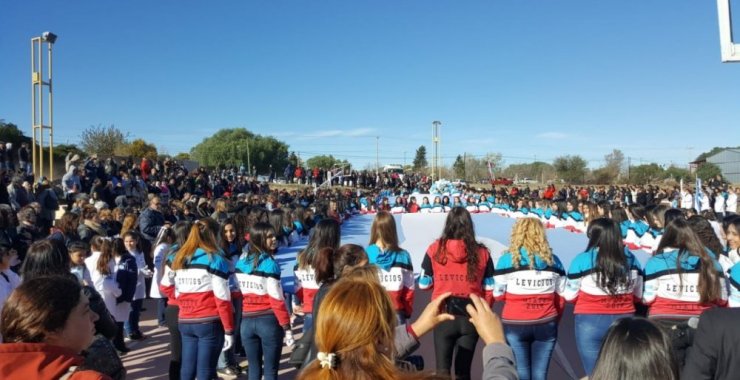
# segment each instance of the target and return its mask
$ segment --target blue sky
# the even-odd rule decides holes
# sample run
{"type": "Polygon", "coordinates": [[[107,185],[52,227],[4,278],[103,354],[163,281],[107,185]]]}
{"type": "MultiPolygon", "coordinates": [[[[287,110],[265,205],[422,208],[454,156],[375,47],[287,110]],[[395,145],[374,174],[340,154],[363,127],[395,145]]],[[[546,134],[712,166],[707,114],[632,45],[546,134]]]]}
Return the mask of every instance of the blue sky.
{"type": "Polygon", "coordinates": [[[135,137],[144,138],[170,154],[186,151],[220,128],[241,127],[285,141],[305,159],[318,154],[332,154],[362,167],[376,160],[376,137],[380,136],[380,164],[410,162],[421,144],[431,153],[432,120],[442,121],[442,154],[449,165],[457,154],[501,152],[506,163],[551,159],[562,154],[580,154],[596,168],[611,149],[620,149],[636,163],[686,164],[689,159],[715,146],[738,145],[740,134],[737,121],[740,90],[740,65],[721,64],[716,6],[714,1],[679,0],[623,1],[564,0],[560,1],[99,1],[4,1],[0,2],[0,118],[17,124],[30,135],[30,39],[48,29],[59,35],[54,54],[55,100],[55,142],[76,143],[84,127],[113,124],[135,137]]]}

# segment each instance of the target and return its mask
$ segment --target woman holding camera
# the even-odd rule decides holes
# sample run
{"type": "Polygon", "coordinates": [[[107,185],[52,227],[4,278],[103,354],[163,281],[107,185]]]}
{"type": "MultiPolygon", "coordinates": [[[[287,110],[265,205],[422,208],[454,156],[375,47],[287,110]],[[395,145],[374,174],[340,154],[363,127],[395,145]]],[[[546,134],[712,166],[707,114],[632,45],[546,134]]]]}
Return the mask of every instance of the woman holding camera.
{"type": "Polygon", "coordinates": [[[449,374],[456,347],[455,366],[455,378],[460,379],[470,379],[470,367],[479,336],[465,311],[465,307],[469,302],[470,293],[485,299],[489,306],[492,302],[493,278],[494,267],[488,249],[476,241],[473,223],[469,212],[464,208],[457,207],[450,210],[442,234],[439,239],[430,245],[422,262],[422,270],[419,280],[419,287],[424,290],[433,288],[432,299],[436,299],[446,292],[451,292],[453,296],[446,300],[447,312],[456,315],[455,320],[442,322],[434,331],[436,369],[439,374],[449,374]]]}

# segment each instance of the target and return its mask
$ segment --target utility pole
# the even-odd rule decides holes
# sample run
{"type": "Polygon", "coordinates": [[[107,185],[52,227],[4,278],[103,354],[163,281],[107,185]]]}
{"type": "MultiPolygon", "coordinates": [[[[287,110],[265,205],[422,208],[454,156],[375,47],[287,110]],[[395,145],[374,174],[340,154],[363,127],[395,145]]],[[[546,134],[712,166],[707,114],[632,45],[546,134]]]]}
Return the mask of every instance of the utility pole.
{"type": "Polygon", "coordinates": [[[376,174],[380,173],[379,172],[379,136],[376,136],[376,174]]]}
{"type": "Polygon", "coordinates": [[[432,179],[435,179],[435,174],[438,181],[441,177],[440,156],[440,147],[439,149],[440,141],[440,133],[441,121],[433,121],[433,147],[434,147],[432,163],[432,179]]]}
{"type": "Polygon", "coordinates": [[[631,157],[628,157],[627,173],[627,177],[628,183],[630,180],[631,162],[631,157]]]}

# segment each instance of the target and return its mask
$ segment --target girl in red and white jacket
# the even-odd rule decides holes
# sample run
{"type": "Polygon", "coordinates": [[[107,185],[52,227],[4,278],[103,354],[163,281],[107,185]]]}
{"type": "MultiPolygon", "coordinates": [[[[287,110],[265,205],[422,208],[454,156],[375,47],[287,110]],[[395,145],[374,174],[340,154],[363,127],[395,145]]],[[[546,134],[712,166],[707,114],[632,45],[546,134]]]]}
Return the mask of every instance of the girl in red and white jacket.
{"type": "Polygon", "coordinates": [[[272,254],[277,248],[277,239],[275,231],[271,225],[266,223],[257,223],[250,229],[250,242],[245,254],[240,257],[236,264],[236,278],[243,296],[241,331],[241,337],[250,366],[249,371],[250,377],[259,379],[263,375],[265,380],[273,380],[277,378],[283,339],[291,345],[293,341],[290,325],[290,317],[285,304],[280,278],[281,270],[272,254]]]}
{"type": "Polygon", "coordinates": [[[370,263],[376,265],[379,269],[379,277],[381,285],[385,288],[393,302],[399,324],[404,324],[411,315],[413,307],[414,289],[414,278],[413,267],[410,255],[407,251],[399,247],[395,220],[392,214],[382,211],[376,215],[371,228],[370,245],[365,249],[370,263]]]}
{"type": "Polygon", "coordinates": [[[178,321],[182,339],[182,356],[181,379],[209,379],[216,378],[216,371],[218,356],[221,350],[229,349],[233,343],[233,309],[228,281],[230,271],[228,262],[217,244],[215,236],[218,230],[218,224],[213,220],[213,228],[203,221],[197,221],[192,226],[187,240],[177,251],[172,260],[171,269],[175,273],[172,277],[166,270],[161,284],[166,288],[173,279],[179,307],[179,316],[178,321]]]}
{"type": "Polygon", "coordinates": [[[454,320],[440,323],[434,330],[434,336],[436,360],[437,373],[449,374],[454,358],[455,368],[455,378],[460,379],[470,379],[470,366],[479,336],[469,319],[463,312],[470,294],[474,294],[486,300],[490,305],[493,301],[492,293],[494,268],[489,251],[475,240],[475,231],[470,213],[464,207],[454,207],[448,213],[442,236],[429,246],[422,263],[422,270],[419,280],[419,288],[425,290],[433,288],[432,299],[435,299],[448,292],[453,294],[446,301],[448,311],[452,311],[457,315],[454,320]],[[456,357],[452,356],[456,349],[456,357]]]}
{"type": "Polygon", "coordinates": [[[496,264],[494,295],[496,300],[505,301],[502,316],[507,341],[514,352],[520,379],[546,379],[548,366],[557,338],[558,320],[564,305],[564,300],[560,298],[566,283],[565,271],[558,257],[553,254],[545,235],[545,230],[539,219],[527,217],[517,220],[513,227],[509,250],[503,254],[496,264]]]}
{"type": "Polygon", "coordinates": [[[314,256],[323,248],[330,248],[337,250],[340,244],[340,225],[338,221],[330,218],[326,218],[321,220],[315,227],[308,244],[305,250],[301,251],[298,255],[296,264],[294,268],[296,305],[300,307],[304,315],[303,319],[304,323],[303,332],[310,330],[313,322],[312,314],[313,310],[313,299],[320,286],[317,282],[313,265],[314,256]]]}
{"type": "Polygon", "coordinates": [[[592,375],[603,339],[612,323],[617,320],[635,315],[635,303],[641,301],[643,286],[643,273],[639,262],[631,252],[623,246],[619,224],[610,218],[596,218],[589,224],[587,234],[589,241],[585,251],[576,256],[571,263],[568,273],[568,281],[563,295],[567,301],[575,303],[575,331],[576,343],[586,375],[592,375]]]}

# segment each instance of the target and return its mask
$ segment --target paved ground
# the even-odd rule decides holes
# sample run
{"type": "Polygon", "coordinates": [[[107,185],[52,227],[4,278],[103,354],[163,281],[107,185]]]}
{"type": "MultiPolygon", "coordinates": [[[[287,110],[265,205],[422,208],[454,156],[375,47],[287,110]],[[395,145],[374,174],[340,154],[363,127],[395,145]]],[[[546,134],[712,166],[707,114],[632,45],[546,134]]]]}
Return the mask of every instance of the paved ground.
{"type": "MultiPolygon", "coordinates": [[[[133,350],[123,357],[124,364],[128,371],[128,379],[167,379],[169,360],[169,333],[167,328],[158,328],[155,317],[156,304],[154,300],[145,300],[144,306],[147,310],[143,313],[141,325],[142,331],[148,338],[137,342],[127,342],[128,347],[133,350]]],[[[577,379],[583,375],[573,336],[573,322],[572,307],[569,306],[559,326],[559,341],[550,364],[548,379],[577,379]]],[[[414,354],[424,356],[426,364],[426,369],[434,369],[434,350],[432,332],[421,338],[421,346],[414,354]]],[[[293,380],[298,372],[286,364],[290,354],[284,348],[279,375],[280,380],[293,380]]],[[[418,291],[414,305],[414,319],[429,301],[429,292],[418,291]]],[[[481,350],[483,345],[479,342],[471,370],[473,378],[477,378],[482,372],[481,350]]],[[[500,311],[501,305],[497,304],[493,310],[500,311]]],[[[300,326],[296,326],[295,331],[300,331],[300,326]]],[[[242,358],[242,365],[246,365],[246,361],[242,358]]],[[[295,334],[296,340],[301,334],[295,334]]],[[[238,378],[246,378],[245,375],[238,378]]]]}
{"type": "MultiPolygon", "coordinates": [[[[155,319],[156,304],[155,300],[145,300],[144,306],[147,310],[143,313],[140,327],[147,338],[141,341],[127,341],[127,345],[132,351],[122,357],[125,366],[128,372],[128,379],[168,379],[169,353],[169,333],[167,329],[158,327],[155,319]]],[[[291,367],[286,366],[290,354],[284,349],[279,375],[280,379],[290,380],[295,378],[297,371],[291,367]]],[[[244,363],[246,365],[244,358],[240,358],[244,363]]],[[[246,378],[246,376],[241,376],[237,378],[246,378]]]]}

